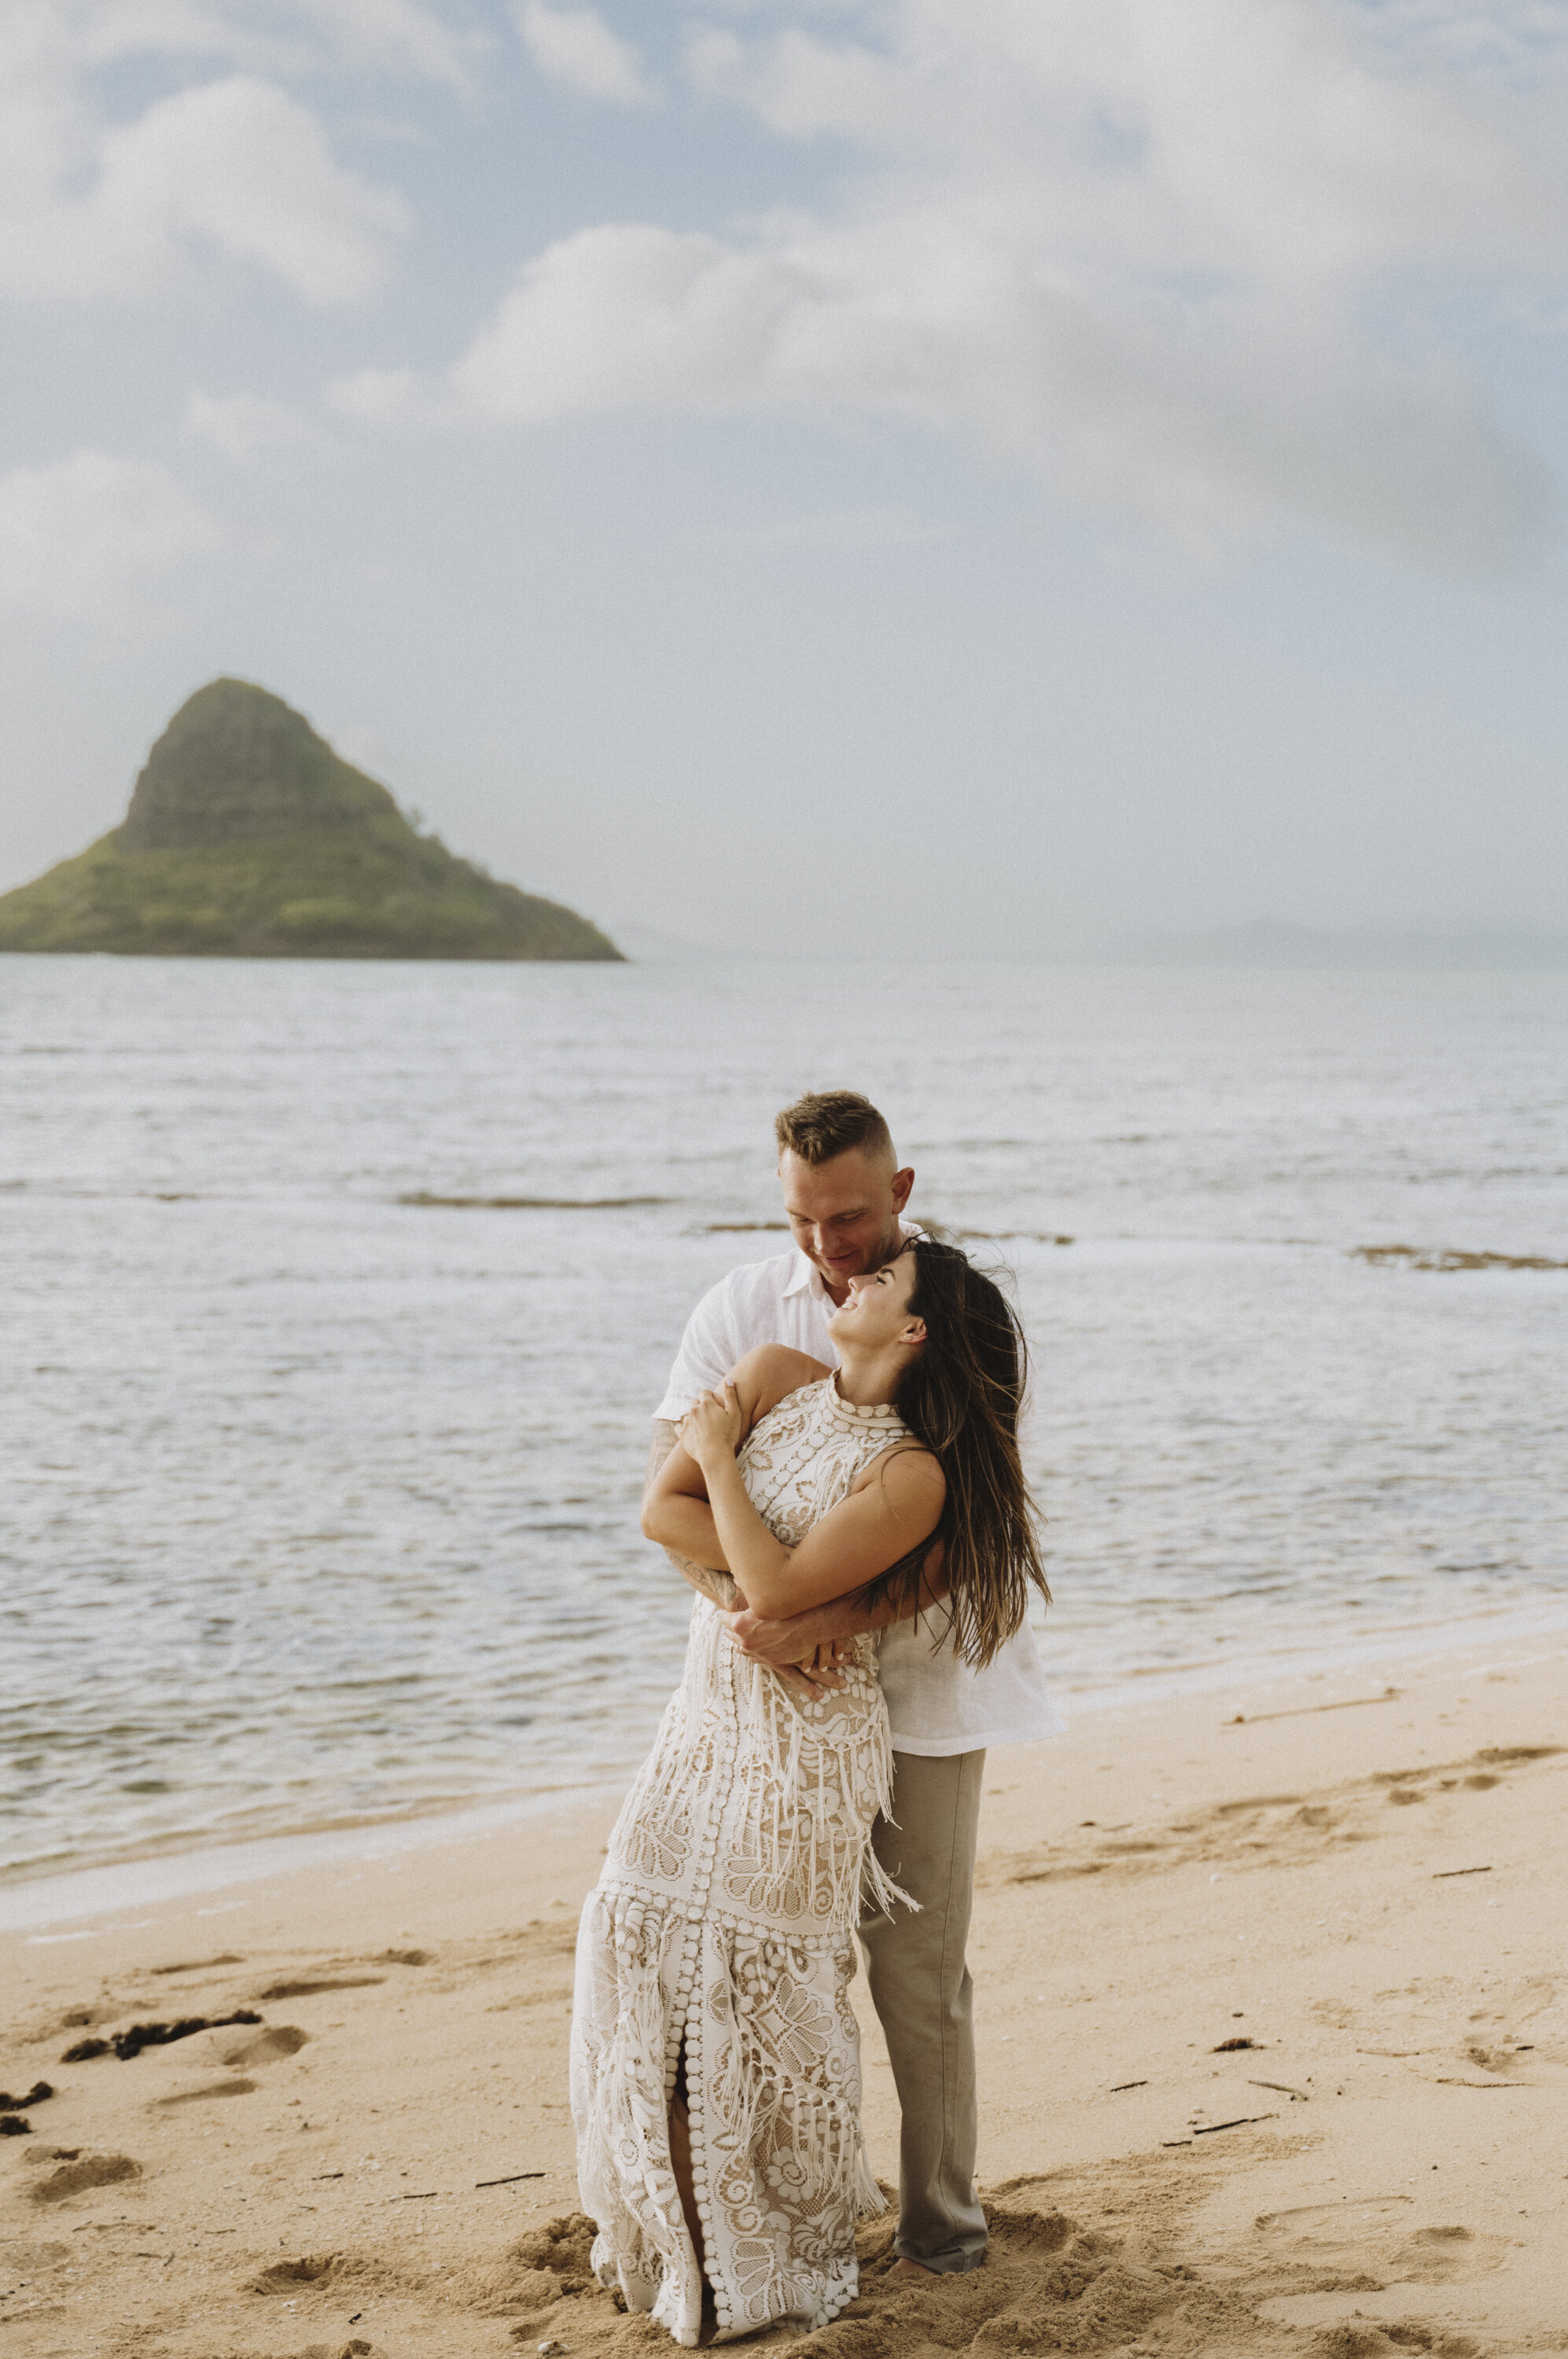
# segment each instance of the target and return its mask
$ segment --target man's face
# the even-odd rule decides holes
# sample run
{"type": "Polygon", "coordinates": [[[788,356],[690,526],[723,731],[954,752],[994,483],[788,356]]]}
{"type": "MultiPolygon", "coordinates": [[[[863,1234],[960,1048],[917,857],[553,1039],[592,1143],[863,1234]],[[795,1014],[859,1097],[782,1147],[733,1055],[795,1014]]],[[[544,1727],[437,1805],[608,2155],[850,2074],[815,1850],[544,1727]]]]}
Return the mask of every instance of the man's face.
{"type": "Polygon", "coordinates": [[[795,1243],[819,1270],[835,1300],[842,1303],[850,1279],[877,1269],[898,1254],[901,1242],[898,1220],[915,1178],[911,1169],[898,1169],[854,1149],[813,1167],[786,1149],[779,1163],[784,1204],[795,1243]]]}

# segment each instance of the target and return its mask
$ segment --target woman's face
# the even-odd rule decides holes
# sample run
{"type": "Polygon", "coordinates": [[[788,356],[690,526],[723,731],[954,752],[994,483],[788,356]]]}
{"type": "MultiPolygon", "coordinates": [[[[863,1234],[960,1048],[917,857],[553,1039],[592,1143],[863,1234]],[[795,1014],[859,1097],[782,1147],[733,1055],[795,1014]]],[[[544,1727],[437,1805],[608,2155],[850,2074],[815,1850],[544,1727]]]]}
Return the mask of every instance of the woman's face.
{"type": "Polygon", "coordinates": [[[910,1319],[909,1306],[916,1277],[916,1251],[909,1247],[875,1273],[850,1278],[847,1301],[828,1321],[828,1329],[842,1350],[847,1343],[861,1351],[875,1351],[901,1341],[923,1341],[923,1322],[910,1319]]]}

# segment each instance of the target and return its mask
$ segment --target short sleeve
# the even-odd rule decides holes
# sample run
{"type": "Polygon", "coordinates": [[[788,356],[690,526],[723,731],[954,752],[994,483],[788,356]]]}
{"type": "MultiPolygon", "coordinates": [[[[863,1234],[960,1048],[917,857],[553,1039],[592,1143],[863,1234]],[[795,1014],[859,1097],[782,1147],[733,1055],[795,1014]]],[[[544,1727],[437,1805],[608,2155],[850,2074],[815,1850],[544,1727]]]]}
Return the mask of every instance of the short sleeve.
{"type": "Polygon", "coordinates": [[[738,1334],[729,1280],[722,1280],[700,1299],[688,1322],[668,1381],[666,1393],[654,1413],[656,1419],[674,1421],[681,1418],[702,1392],[721,1386],[734,1364],[743,1356],[745,1347],[738,1334]]]}

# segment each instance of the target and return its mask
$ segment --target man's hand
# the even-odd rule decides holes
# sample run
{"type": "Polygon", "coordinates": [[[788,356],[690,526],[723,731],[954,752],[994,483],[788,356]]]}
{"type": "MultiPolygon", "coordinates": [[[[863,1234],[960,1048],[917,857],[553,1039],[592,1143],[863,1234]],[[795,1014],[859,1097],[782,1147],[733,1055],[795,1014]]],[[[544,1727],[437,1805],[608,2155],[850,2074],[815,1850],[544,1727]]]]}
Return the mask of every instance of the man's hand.
{"type": "Polygon", "coordinates": [[[843,1687],[843,1679],[835,1677],[826,1681],[820,1671],[800,1667],[772,1667],[769,1674],[787,1688],[800,1703],[813,1703],[822,1701],[832,1687],[843,1687]]]}
{"type": "Polygon", "coordinates": [[[851,1658],[852,1641],[818,1640],[810,1626],[816,1617],[809,1614],[785,1620],[768,1620],[745,1608],[723,1615],[731,1640],[742,1653],[776,1671],[797,1694],[808,1693],[812,1700],[845,1685],[842,1666],[851,1658]]]}
{"type": "Polygon", "coordinates": [[[713,1464],[735,1457],[745,1436],[745,1415],[735,1386],[727,1381],[721,1390],[705,1392],[699,1397],[680,1425],[680,1440],[691,1458],[707,1473],[713,1464]]]}

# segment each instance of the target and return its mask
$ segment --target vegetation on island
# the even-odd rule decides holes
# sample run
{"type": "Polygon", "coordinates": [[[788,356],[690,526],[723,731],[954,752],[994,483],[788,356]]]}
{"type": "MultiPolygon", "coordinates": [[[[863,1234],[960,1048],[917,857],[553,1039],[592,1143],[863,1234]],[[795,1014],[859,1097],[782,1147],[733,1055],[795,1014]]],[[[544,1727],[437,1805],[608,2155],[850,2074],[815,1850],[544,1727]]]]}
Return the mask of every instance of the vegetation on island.
{"type": "Polygon", "coordinates": [[[330,958],[619,961],[622,954],[602,931],[568,908],[498,881],[409,822],[387,788],[341,758],[299,713],[260,686],[223,678],[198,690],[171,719],[137,779],[125,822],[81,853],[0,898],[0,951],[330,958]]]}

